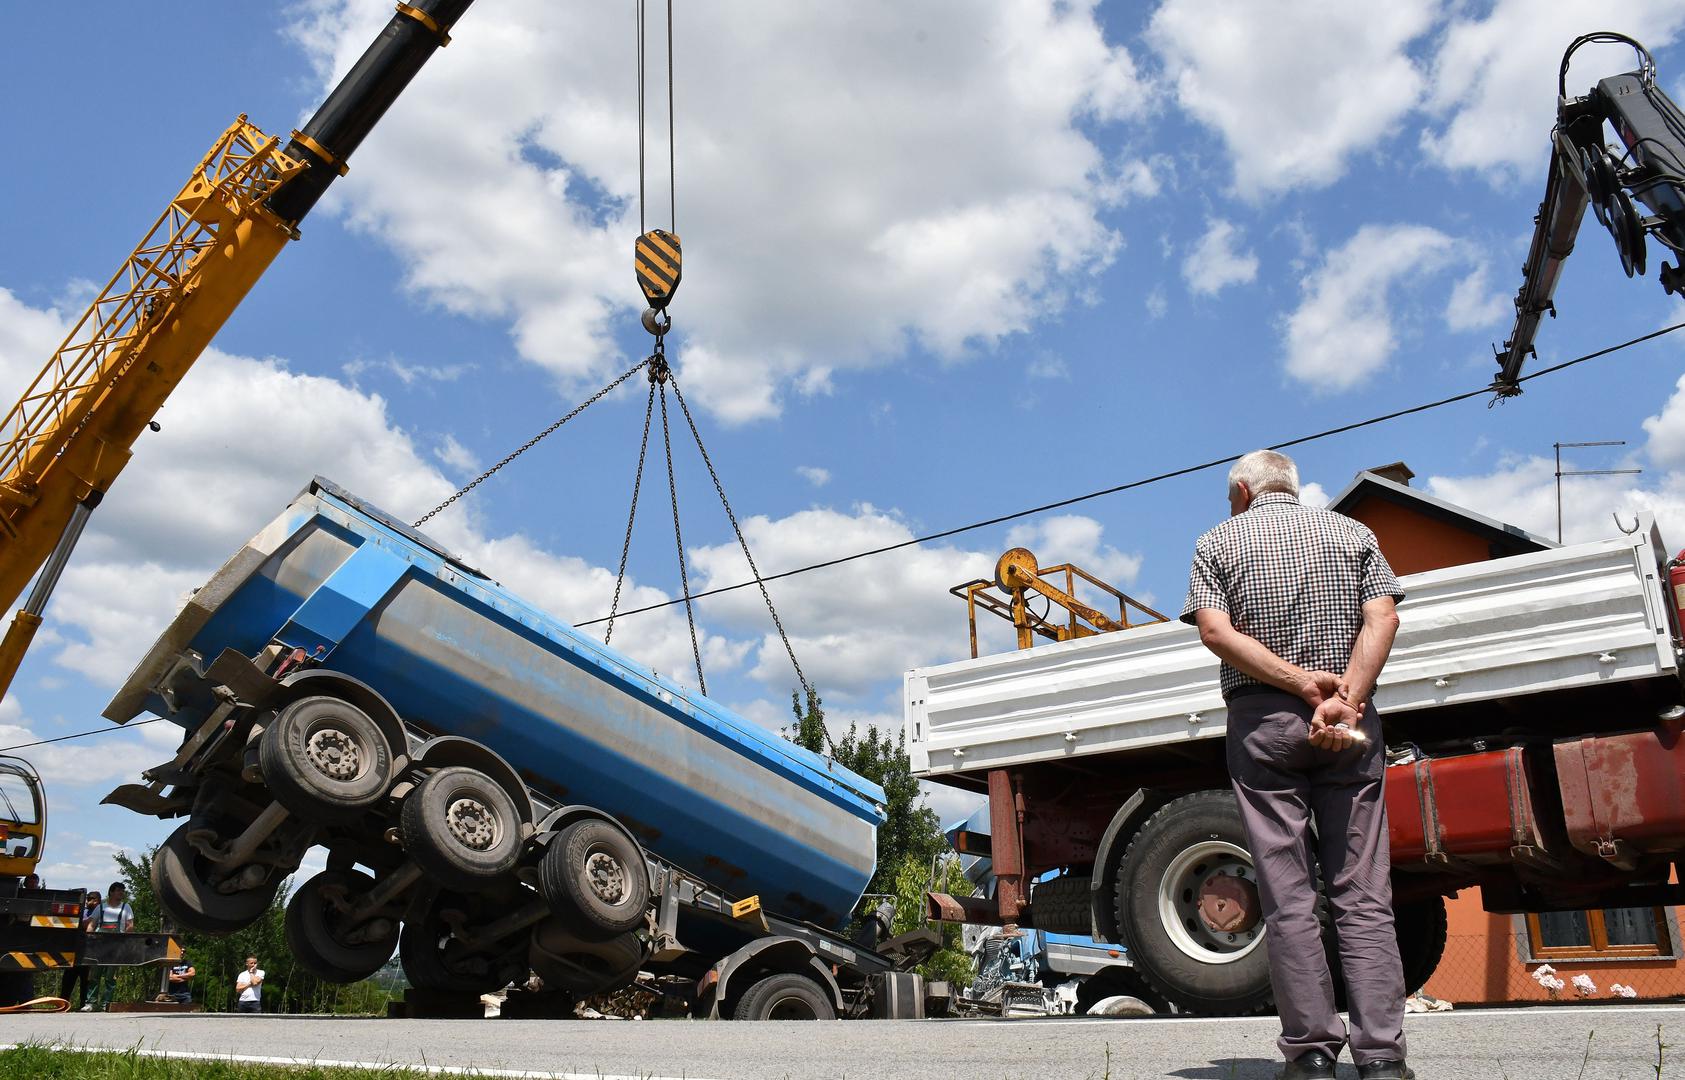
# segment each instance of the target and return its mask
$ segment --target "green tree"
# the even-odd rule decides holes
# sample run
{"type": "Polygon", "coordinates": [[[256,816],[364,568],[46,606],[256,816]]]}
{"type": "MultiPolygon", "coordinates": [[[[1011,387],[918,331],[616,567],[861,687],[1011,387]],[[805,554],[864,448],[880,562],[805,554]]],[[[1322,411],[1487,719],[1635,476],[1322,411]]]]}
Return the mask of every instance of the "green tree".
{"type": "MultiPolygon", "coordinates": [[[[912,774],[903,731],[891,736],[870,725],[863,735],[853,723],[843,737],[829,744],[821,699],[811,692],[805,700],[792,693],[793,724],[785,729],[786,737],[807,749],[830,756],[834,761],[884,788],[887,820],[878,829],[876,869],[866,891],[896,897],[895,934],[905,933],[926,926],[924,893],[931,890],[969,896],[973,889],[948,846],[935,810],[924,804],[918,781],[912,774]]],[[[973,965],[960,946],[960,928],[953,924],[940,924],[944,946],[919,970],[929,979],[945,979],[958,986],[972,981],[973,965]]]]}

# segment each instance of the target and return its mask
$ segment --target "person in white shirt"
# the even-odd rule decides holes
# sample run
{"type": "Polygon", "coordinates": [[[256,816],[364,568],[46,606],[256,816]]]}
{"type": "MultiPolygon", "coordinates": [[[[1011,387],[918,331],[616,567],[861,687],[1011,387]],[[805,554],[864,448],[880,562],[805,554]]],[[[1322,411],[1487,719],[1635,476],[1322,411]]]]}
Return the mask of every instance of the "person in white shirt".
{"type": "Polygon", "coordinates": [[[246,968],[237,976],[236,987],[238,994],[237,1010],[242,1013],[260,1013],[262,1009],[261,1002],[262,992],[261,988],[265,977],[265,972],[257,966],[258,962],[256,956],[247,956],[246,961],[246,968]]]}
{"type": "MultiPolygon", "coordinates": [[[[113,882],[108,888],[105,901],[94,908],[87,928],[93,933],[126,933],[134,930],[134,913],[126,898],[126,885],[122,882],[113,882]]],[[[83,1006],[83,1011],[106,1011],[115,993],[118,969],[112,965],[93,968],[94,993],[91,1000],[83,1006]]]]}

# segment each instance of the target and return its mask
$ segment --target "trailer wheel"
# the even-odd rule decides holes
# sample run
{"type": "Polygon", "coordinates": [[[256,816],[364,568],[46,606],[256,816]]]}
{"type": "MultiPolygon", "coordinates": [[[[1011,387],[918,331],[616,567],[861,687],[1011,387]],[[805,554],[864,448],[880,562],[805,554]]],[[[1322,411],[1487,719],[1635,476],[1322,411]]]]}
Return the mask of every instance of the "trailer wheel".
{"type": "Polygon", "coordinates": [[[477,769],[453,765],[431,773],[404,799],[400,817],[401,837],[406,851],[434,881],[446,888],[474,892],[514,871],[520,849],[519,814],[514,802],[503,788],[477,769]]]}
{"type": "Polygon", "coordinates": [[[834,1005],[825,991],[813,980],[803,975],[790,973],[781,973],[768,976],[753,984],[738,1001],[733,1011],[733,1019],[743,1021],[786,1020],[834,1020],[836,1016],[834,1005]]]}
{"type": "Polygon", "coordinates": [[[421,918],[404,924],[399,939],[399,950],[402,969],[411,985],[421,989],[475,995],[493,992],[521,979],[526,973],[525,938],[520,935],[494,943],[485,948],[473,949],[455,937],[446,912],[466,913],[470,907],[467,898],[445,893],[438,896],[421,918]]]}
{"type": "Polygon", "coordinates": [[[579,996],[588,996],[625,986],[636,978],[645,958],[645,946],[636,934],[626,933],[606,941],[592,940],[579,936],[554,918],[533,927],[528,956],[530,965],[547,987],[565,990],[579,996]]]}
{"type": "Polygon", "coordinates": [[[380,728],[368,714],[349,702],[333,696],[319,695],[299,699],[282,708],[265,729],[257,749],[263,780],[277,801],[302,819],[324,824],[343,823],[356,818],[383,799],[392,781],[392,750],[380,728]]]}
{"type": "Polygon", "coordinates": [[[1405,979],[1406,994],[1412,994],[1421,989],[1437,969],[1447,944],[1448,920],[1443,897],[1436,896],[1395,906],[1395,926],[1405,979]]]}
{"type": "Polygon", "coordinates": [[[1031,911],[1034,928],[1055,933],[1082,935],[1091,934],[1092,926],[1090,903],[1090,878],[1067,875],[1033,884],[1031,898],[1031,911]]]}
{"type": "Polygon", "coordinates": [[[379,915],[354,925],[334,901],[351,900],[374,889],[376,880],[358,871],[325,870],[304,883],[288,901],[285,919],[285,938],[295,958],[306,969],[328,983],[352,983],[374,975],[391,956],[399,938],[396,920],[379,915]]]}
{"type": "MultiPolygon", "coordinates": [[[[1407,995],[1415,993],[1431,978],[1441,959],[1447,942],[1448,922],[1443,898],[1434,896],[1395,904],[1395,931],[1407,995]]],[[[1347,991],[1339,956],[1337,934],[1331,925],[1326,928],[1324,938],[1329,967],[1332,975],[1337,1008],[1343,1011],[1347,1008],[1347,991]]]]}
{"type": "Polygon", "coordinates": [[[1140,975],[1163,996],[1185,1010],[1206,1015],[1247,1015],[1269,1007],[1272,999],[1263,921],[1255,886],[1256,878],[1237,804],[1230,792],[1204,791],[1177,798],[1154,813],[1133,838],[1119,863],[1115,894],[1118,922],[1140,975]]]}
{"type": "Polygon", "coordinates": [[[178,928],[214,936],[222,936],[245,928],[262,916],[272,903],[279,886],[278,876],[272,869],[257,886],[224,892],[227,880],[212,881],[216,868],[186,840],[194,825],[187,823],[177,828],[156,851],[151,862],[151,881],[160,906],[178,928]]]}
{"type": "Polygon", "coordinates": [[[642,926],[651,893],[647,866],[637,846],[609,822],[589,818],[567,825],[550,843],[539,866],[541,891],[554,912],[580,936],[607,941],[642,926]]]}

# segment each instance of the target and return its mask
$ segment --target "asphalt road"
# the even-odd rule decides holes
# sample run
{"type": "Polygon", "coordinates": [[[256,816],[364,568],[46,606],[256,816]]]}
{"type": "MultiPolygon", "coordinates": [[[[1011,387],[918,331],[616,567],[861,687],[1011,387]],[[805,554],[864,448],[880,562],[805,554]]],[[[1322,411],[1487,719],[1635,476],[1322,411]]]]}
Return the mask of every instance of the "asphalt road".
{"type": "MultiPolygon", "coordinates": [[[[61,1014],[0,1017],[0,1041],[9,1044],[28,1041],[250,1058],[510,1070],[504,1075],[767,1080],[858,1077],[874,1080],[1042,1080],[1046,1078],[1181,1078],[1185,1080],[1260,1080],[1277,1076],[1274,1019],[1242,1020],[1101,1018],[739,1024],[677,1021],[351,1020],[334,1018],[61,1014]]],[[[1407,1017],[1412,1063],[1423,1080],[1655,1080],[1660,1029],[1664,1078],[1685,1078],[1685,1006],[1606,1006],[1465,1011],[1407,1017]]],[[[1357,1076],[1348,1062],[1340,1070],[1341,1080],[1357,1076]]]]}

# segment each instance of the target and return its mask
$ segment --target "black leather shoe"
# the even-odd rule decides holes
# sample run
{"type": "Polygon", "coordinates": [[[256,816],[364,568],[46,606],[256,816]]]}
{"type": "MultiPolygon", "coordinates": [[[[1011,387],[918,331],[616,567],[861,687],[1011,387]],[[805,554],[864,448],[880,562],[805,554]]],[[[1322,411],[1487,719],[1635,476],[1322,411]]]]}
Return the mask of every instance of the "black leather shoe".
{"type": "Polygon", "coordinates": [[[1317,1051],[1313,1051],[1286,1062],[1280,1075],[1280,1080],[1335,1080],[1335,1060],[1327,1055],[1317,1051]]]}
{"type": "Polygon", "coordinates": [[[1415,1072],[1401,1059],[1384,1059],[1357,1066],[1360,1080],[1415,1080],[1415,1072]]]}

